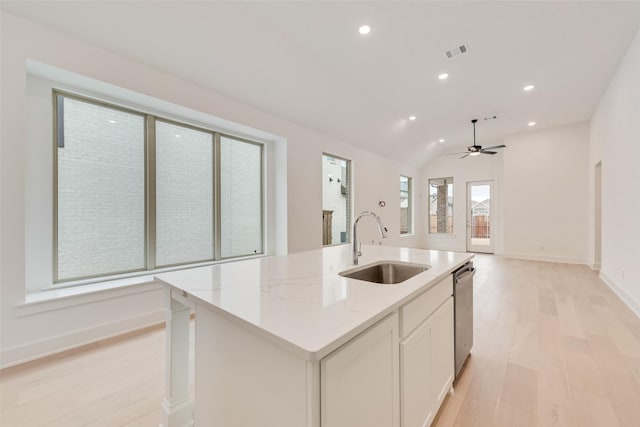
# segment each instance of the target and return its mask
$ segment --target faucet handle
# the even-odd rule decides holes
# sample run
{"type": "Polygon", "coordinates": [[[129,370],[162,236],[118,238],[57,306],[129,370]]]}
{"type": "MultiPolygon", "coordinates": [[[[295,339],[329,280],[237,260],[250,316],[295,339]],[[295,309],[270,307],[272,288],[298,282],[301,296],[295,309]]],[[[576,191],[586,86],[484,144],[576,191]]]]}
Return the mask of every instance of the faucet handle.
{"type": "Polygon", "coordinates": [[[362,254],[361,250],[362,242],[359,242],[359,244],[357,254],[359,256],[363,255],[362,254]]]}

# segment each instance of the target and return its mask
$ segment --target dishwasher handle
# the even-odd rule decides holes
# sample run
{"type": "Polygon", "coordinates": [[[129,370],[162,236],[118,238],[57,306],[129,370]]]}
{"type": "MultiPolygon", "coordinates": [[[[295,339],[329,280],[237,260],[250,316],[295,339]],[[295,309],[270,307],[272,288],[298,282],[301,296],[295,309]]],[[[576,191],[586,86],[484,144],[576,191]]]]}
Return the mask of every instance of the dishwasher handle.
{"type": "Polygon", "coordinates": [[[474,276],[476,271],[475,267],[472,267],[472,268],[460,274],[456,274],[455,279],[456,279],[456,283],[470,278],[474,276]]]}

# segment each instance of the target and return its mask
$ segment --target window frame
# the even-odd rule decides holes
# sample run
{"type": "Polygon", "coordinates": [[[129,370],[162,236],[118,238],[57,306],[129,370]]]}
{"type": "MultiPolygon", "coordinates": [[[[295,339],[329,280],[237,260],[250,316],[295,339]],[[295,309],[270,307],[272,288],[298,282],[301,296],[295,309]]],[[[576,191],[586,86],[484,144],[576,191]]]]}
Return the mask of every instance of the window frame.
{"type": "Polygon", "coordinates": [[[148,119],[147,114],[96,99],[82,96],[69,92],[52,89],[53,115],[53,228],[53,284],[100,278],[101,277],[118,276],[127,274],[147,272],[148,248],[147,244],[148,238],[148,202],[149,195],[147,167],[148,159],[148,119]],[[58,179],[59,175],[58,166],[58,152],[61,134],[60,124],[65,119],[59,113],[59,105],[64,98],[70,99],[143,117],[144,135],[144,199],[144,252],[143,257],[145,265],[141,268],[112,272],[105,274],[88,275],[63,279],[59,279],[58,232],[58,179]]]}
{"type": "Polygon", "coordinates": [[[147,198],[149,206],[149,214],[148,218],[149,222],[148,232],[149,236],[147,244],[149,256],[147,260],[149,270],[176,267],[180,266],[213,262],[217,260],[216,255],[216,237],[219,233],[215,223],[217,202],[216,195],[217,169],[218,165],[216,161],[216,144],[217,135],[214,131],[163,117],[148,115],[148,143],[149,147],[148,156],[150,160],[147,165],[148,170],[149,194],[147,198]],[[212,151],[212,213],[213,217],[212,238],[213,243],[212,248],[213,258],[209,259],[196,260],[167,264],[157,264],[157,191],[156,187],[157,181],[157,137],[156,132],[157,126],[157,122],[182,127],[211,135],[212,151]]]}
{"type": "MultiPolygon", "coordinates": [[[[347,195],[345,215],[346,215],[346,235],[347,237],[345,242],[332,243],[327,245],[322,244],[322,247],[330,247],[339,245],[350,244],[352,237],[352,233],[351,229],[353,220],[352,215],[353,208],[352,189],[352,168],[351,163],[353,162],[349,159],[326,152],[322,151],[322,162],[326,156],[337,160],[341,160],[345,161],[347,165],[346,169],[347,189],[347,195]]],[[[324,189],[322,189],[322,199],[324,204],[324,189]]],[[[321,176],[321,180],[325,179],[321,176]]]]}
{"type": "Polygon", "coordinates": [[[214,238],[214,257],[216,257],[216,261],[222,261],[251,256],[262,255],[265,253],[266,226],[265,225],[265,194],[266,190],[265,177],[265,149],[264,144],[244,138],[234,136],[219,132],[215,135],[214,148],[214,161],[215,165],[214,172],[214,230],[220,238],[214,238]],[[215,183],[221,183],[221,162],[222,158],[221,153],[221,141],[222,137],[244,143],[252,144],[260,147],[260,175],[261,179],[260,186],[260,207],[261,219],[260,223],[261,227],[260,231],[261,235],[261,252],[253,254],[247,254],[243,255],[222,257],[221,238],[222,217],[221,212],[221,188],[215,183]]]}
{"type": "MultiPolygon", "coordinates": [[[[429,235],[440,236],[448,236],[450,237],[455,235],[454,232],[454,176],[447,176],[449,177],[429,178],[428,181],[428,201],[427,212],[428,222],[427,226],[429,235]],[[452,198],[451,207],[451,232],[445,232],[431,231],[431,209],[432,205],[431,196],[431,189],[432,181],[439,181],[444,180],[446,185],[451,185],[451,200],[452,198]],[[447,182],[450,180],[450,183],[447,182]]],[[[448,204],[448,198],[447,201],[448,204]]],[[[437,205],[436,208],[437,211],[437,205]]]]}
{"type": "MultiPolygon", "coordinates": [[[[413,178],[405,175],[400,175],[400,181],[404,177],[407,181],[407,200],[408,204],[407,209],[407,231],[403,233],[401,225],[400,223],[399,232],[401,237],[410,236],[414,234],[414,220],[413,205],[414,207],[413,198],[413,178]]],[[[400,189],[401,194],[403,189],[400,189]]]]}
{"type": "Polygon", "coordinates": [[[53,286],[74,284],[99,282],[111,279],[144,275],[177,267],[206,265],[236,259],[264,256],[267,245],[265,201],[266,183],[266,164],[265,143],[240,137],[203,126],[198,126],[158,114],[121,106],[114,102],[109,102],[63,90],[54,87],[50,90],[52,94],[53,140],[53,249],[53,286]],[[60,279],[58,273],[58,152],[60,136],[59,124],[63,119],[58,110],[59,101],[68,98],[144,117],[144,253],[144,268],[60,279]],[[156,125],[157,121],[212,134],[213,184],[212,192],[213,208],[213,259],[189,261],[166,265],[156,265],[156,234],[157,230],[156,213],[156,125]],[[221,258],[221,223],[220,184],[221,180],[220,155],[220,139],[223,137],[240,142],[253,144],[260,148],[260,199],[259,203],[261,243],[260,251],[256,253],[221,258]]]}

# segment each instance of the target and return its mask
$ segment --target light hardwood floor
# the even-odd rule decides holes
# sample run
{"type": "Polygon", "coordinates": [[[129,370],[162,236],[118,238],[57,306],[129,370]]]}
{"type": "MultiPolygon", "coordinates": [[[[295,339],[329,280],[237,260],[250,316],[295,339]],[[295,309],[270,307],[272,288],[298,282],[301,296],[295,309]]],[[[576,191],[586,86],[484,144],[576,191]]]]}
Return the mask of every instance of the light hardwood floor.
{"type": "Polygon", "coordinates": [[[466,426],[555,426],[640,427],[640,319],[586,266],[525,261],[478,255],[475,263],[478,270],[474,283],[474,321],[475,343],[464,371],[456,384],[453,396],[449,396],[433,425],[439,427],[466,426]]]}
{"type": "MultiPolygon", "coordinates": [[[[479,255],[475,262],[478,272],[475,279],[475,342],[470,359],[455,387],[454,395],[448,397],[433,425],[438,427],[459,426],[495,427],[557,426],[640,427],[640,320],[585,266],[515,260],[479,255]]],[[[161,418],[160,406],[164,381],[164,329],[151,328],[143,332],[111,340],[60,356],[0,371],[0,426],[5,427],[60,426],[158,426],[161,418]]]]}

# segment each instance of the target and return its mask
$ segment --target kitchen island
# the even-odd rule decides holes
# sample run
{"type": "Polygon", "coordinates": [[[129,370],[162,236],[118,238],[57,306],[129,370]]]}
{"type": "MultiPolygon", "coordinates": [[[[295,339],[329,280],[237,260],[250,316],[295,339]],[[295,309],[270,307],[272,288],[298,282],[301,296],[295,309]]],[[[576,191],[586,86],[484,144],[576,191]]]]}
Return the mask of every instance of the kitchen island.
{"type": "Polygon", "coordinates": [[[360,266],[384,260],[428,265],[429,269],[399,284],[391,285],[379,284],[343,277],[338,273],[353,268],[351,250],[347,244],[308,252],[246,260],[159,274],[156,278],[166,286],[165,303],[167,318],[167,370],[166,395],[163,404],[166,427],[195,425],[208,427],[257,426],[292,427],[379,426],[409,426],[431,421],[453,381],[453,313],[451,272],[471,258],[471,254],[383,246],[363,245],[360,266]],[[188,392],[189,318],[191,311],[195,311],[195,409],[188,392]]]}

